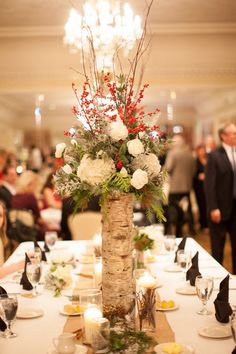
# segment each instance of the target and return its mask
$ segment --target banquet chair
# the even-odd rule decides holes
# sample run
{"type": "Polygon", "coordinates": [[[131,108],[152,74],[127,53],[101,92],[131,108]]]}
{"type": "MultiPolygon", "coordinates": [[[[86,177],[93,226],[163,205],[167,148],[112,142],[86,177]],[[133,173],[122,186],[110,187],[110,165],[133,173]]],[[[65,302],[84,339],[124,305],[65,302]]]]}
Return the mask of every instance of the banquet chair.
{"type": "Polygon", "coordinates": [[[70,230],[72,237],[73,240],[86,240],[91,239],[94,235],[95,234],[100,232],[101,226],[101,213],[99,212],[88,211],[86,212],[81,212],[73,215],[73,214],[69,216],[68,221],[68,226],[70,230]]]}

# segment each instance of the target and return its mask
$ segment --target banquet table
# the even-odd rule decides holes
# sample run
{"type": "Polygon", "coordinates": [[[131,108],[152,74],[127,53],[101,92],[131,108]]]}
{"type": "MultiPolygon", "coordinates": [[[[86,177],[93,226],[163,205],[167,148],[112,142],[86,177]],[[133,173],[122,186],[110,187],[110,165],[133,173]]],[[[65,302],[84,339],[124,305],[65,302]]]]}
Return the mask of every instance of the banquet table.
{"type": "MultiPolygon", "coordinates": [[[[185,248],[190,250],[193,256],[199,250],[199,269],[202,274],[206,275],[210,275],[214,277],[214,290],[207,306],[212,311],[212,315],[204,316],[198,315],[197,312],[202,305],[196,295],[184,295],[176,293],[176,289],[184,283],[183,274],[180,272],[167,272],[166,269],[173,262],[174,254],[163,250],[157,255],[154,263],[147,263],[150,270],[155,273],[161,286],[157,289],[162,300],[174,300],[178,305],[178,309],[166,312],[166,317],[175,335],[176,342],[193,347],[195,354],[209,354],[209,352],[216,354],[222,354],[231,353],[234,347],[234,342],[232,337],[221,339],[216,339],[203,337],[198,334],[198,330],[203,327],[207,327],[212,325],[225,326],[216,321],[214,314],[214,301],[218,292],[220,281],[229,273],[219,264],[192,238],[188,237],[185,248]]],[[[56,337],[63,332],[63,328],[68,317],[61,314],[60,310],[68,300],[67,295],[73,291],[72,289],[63,291],[61,297],[55,297],[52,291],[46,289],[40,284],[40,295],[34,298],[29,298],[22,296],[26,291],[22,290],[15,273],[0,279],[0,285],[5,288],[8,292],[18,292],[19,309],[26,307],[43,309],[44,313],[41,317],[30,319],[16,319],[13,325],[13,330],[19,335],[15,338],[7,339],[0,337],[0,354],[21,354],[25,353],[30,354],[52,354],[52,339],[56,337]]],[[[75,256],[76,262],[76,267],[73,271],[74,275],[80,273],[87,273],[92,274],[93,264],[83,263],[83,255],[91,254],[93,246],[91,241],[79,240],[81,241],[58,241],[55,248],[68,250],[75,256]]],[[[21,243],[5,264],[10,264],[23,258],[26,251],[33,250],[33,242],[21,243]]],[[[236,278],[230,274],[229,297],[230,305],[236,305],[236,278]]],[[[92,287],[92,279],[79,277],[81,288],[92,287]]],[[[45,270],[49,266],[45,263],[45,270]]]]}

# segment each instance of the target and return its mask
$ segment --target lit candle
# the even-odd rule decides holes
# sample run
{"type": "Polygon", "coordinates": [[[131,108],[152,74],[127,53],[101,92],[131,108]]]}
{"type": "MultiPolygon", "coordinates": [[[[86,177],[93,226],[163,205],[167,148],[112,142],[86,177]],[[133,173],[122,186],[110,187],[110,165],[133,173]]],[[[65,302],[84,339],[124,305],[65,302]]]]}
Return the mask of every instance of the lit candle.
{"type": "Polygon", "coordinates": [[[94,264],[94,274],[95,286],[98,287],[101,285],[102,281],[102,263],[100,260],[99,262],[94,264]]]}
{"type": "Polygon", "coordinates": [[[140,277],[137,281],[138,286],[141,288],[151,289],[156,287],[157,285],[157,279],[156,279],[153,277],[147,272],[145,272],[143,276],[140,277]]]}
{"type": "Polygon", "coordinates": [[[95,234],[93,238],[93,243],[94,247],[101,247],[102,245],[102,238],[101,234],[95,234]]]}
{"type": "Polygon", "coordinates": [[[155,260],[155,256],[150,252],[152,251],[148,250],[146,251],[145,252],[145,260],[148,262],[154,262],[155,260]]]}
{"type": "Polygon", "coordinates": [[[89,344],[93,343],[92,342],[92,338],[93,330],[96,326],[96,319],[100,318],[102,317],[102,313],[100,309],[99,308],[95,306],[91,306],[86,309],[84,313],[84,318],[85,336],[85,342],[89,344]]]}

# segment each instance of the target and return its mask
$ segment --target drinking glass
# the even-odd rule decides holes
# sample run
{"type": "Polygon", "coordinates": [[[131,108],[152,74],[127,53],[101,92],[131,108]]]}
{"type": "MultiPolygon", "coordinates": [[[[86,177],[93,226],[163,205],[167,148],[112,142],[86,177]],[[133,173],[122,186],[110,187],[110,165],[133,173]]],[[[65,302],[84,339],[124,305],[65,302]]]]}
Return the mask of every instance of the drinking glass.
{"type": "Polygon", "coordinates": [[[185,278],[185,276],[187,271],[190,266],[191,262],[191,252],[189,251],[183,250],[179,250],[177,253],[177,262],[180,267],[181,268],[184,275],[185,278]]]}
{"type": "Polygon", "coordinates": [[[234,310],[232,314],[230,317],[230,322],[232,335],[235,343],[236,345],[236,313],[234,310]]]}
{"type": "Polygon", "coordinates": [[[211,277],[205,277],[200,275],[196,277],[195,284],[196,289],[198,298],[202,301],[202,305],[203,305],[202,309],[197,312],[198,314],[203,315],[207,315],[211,314],[211,311],[210,311],[206,308],[207,302],[209,299],[212,293],[213,289],[213,278],[211,277]]]}
{"type": "Polygon", "coordinates": [[[45,234],[45,241],[46,245],[50,248],[53,248],[55,244],[58,239],[58,237],[57,232],[53,231],[47,231],[45,234]]]}
{"type": "Polygon", "coordinates": [[[28,262],[26,266],[26,273],[28,278],[30,282],[33,286],[34,287],[33,291],[33,295],[36,296],[38,295],[37,288],[37,286],[40,280],[42,272],[42,268],[41,263],[28,262]]]}
{"type": "Polygon", "coordinates": [[[5,338],[12,338],[17,336],[17,334],[13,332],[12,333],[11,327],[12,321],[15,319],[18,306],[18,302],[16,294],[2,294],[4,295],[0,295],[0,309],[1,315],[3,319],[6,323],[7,327],[6,331],[2,334],[5,338]]]}
{"type": "Polygon", "coordinates": [[[175,250],[176,244],[176,236],[174,235],[165,235],[164,240],[164,244],[166,251],[171,252],[173,252],[175,250]]]}

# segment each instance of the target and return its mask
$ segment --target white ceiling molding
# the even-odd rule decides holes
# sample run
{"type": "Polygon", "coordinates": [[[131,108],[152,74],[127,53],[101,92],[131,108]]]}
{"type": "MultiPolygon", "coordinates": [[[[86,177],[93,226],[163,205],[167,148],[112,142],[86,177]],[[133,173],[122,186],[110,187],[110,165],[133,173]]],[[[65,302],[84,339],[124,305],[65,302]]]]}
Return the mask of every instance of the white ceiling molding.
{"type": "MultiPolygon", "coordinates": [[[[236,33],[236,22],[224,23],[214,23],[210,22],[208,23],[175,23],[153,24],[148,25],[148,32],[154,34],[223,34],[236,33]]],[[[56,37],[60,36],[63,37],[64,33],[64,28],[61,26],[22,26],[20,27],[0,27],[0,37],[4,38],[11,37],[40,37],[49,36],[56,37]]]]}

